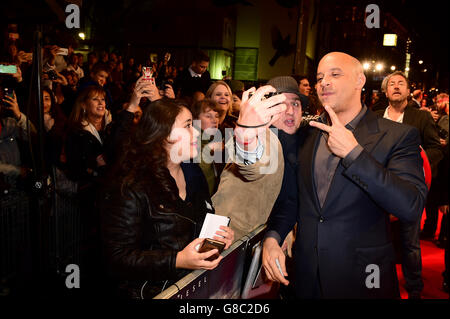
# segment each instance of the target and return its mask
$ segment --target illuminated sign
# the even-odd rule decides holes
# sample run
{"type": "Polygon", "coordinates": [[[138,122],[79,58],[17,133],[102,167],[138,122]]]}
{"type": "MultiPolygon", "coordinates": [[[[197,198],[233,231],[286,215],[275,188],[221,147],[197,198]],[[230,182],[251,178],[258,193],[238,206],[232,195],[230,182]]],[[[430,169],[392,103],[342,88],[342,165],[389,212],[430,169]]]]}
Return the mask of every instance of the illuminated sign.
{"type": "Polygon", "coordinates": [[[384,34],[383,45],[384,46],[396,46],[397,44],[397,35],[395,34],[384,34]]]}

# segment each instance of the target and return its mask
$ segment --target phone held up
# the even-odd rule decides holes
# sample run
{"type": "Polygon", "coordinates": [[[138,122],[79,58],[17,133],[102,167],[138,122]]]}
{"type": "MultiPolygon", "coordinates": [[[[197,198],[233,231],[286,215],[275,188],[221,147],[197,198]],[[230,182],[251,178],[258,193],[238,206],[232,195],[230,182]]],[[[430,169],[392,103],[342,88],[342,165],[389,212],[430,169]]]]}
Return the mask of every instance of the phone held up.
{"type": "Polygon", "coordinates": [[[13,74],[17,73],[17,66],[15,65],[0,64],[0,73],[3,74],[13,74]]]}
{"type": "Polygon", "coordinates": [[[144,80],[148,80],[154,83],[155,79],[154,81],[153,75],[152,68],[148,66],[143,66],[142,69],[142,73],[144,77],[144,80]]]}
{"type": "MultiPolygon", "coordinates": [[[[9,104],[5,102],[0,100],[0,102],[2,107],[0,107],[1,110],[0,115],[2,117],[13,117],[13,113],[12,112],[9,104]]],[[[14,90],[10,89],[11,88],[4,87],[3,89],[2,96],[3,98],[7,96],[11,97],[12,99],[14,96],[14,90]]]]}

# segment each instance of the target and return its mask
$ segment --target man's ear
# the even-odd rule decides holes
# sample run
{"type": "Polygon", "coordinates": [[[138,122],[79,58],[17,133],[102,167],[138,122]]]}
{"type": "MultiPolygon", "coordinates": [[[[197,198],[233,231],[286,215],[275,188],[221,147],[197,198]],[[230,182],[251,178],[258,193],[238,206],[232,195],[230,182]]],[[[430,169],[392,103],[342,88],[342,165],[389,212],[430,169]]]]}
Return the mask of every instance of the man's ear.
{"type": "Polygon", "coordinates": [[[357,87],[360,91],[363,88],[366,82],[366,78],[364,74],[365,73],[359,73],[357,77],[357,87]]]}

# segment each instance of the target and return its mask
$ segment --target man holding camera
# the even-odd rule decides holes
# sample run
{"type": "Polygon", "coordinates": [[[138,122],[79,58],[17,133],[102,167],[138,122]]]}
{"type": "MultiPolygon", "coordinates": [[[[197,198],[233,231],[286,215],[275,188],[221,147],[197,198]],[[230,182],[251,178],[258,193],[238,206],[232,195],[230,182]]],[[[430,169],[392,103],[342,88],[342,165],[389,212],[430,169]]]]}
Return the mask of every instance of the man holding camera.
{"type": "MultiPolygon", "coordinates": [[[[431,165],[433,179],[437,176],[438,171],[437,167],[443,156],[435,124],[429,112],[422,111],[408,104],[408,96],[410,95],[409,82],[405,75],[401,71],[397,71],[387,76],[383,82],[386,87],[382,88],[385,93],[389,103],[386,109],[377,111],[377,113],[387,119],[412,126],[419,130],[423,149],[424,149],[431,165]]],[[[420,233],[420,218],[414,223],[405,223],[400,221],[399,227],[402,257],[402,269],[406,282],[405,287],[408,292],[410,298],[419,298],[423,287],[423,282],[421,276],[421,257],[419,233],[420,233]]],[[[427,198],[427,212],[430,202],[430,192],[427,198]]]]}

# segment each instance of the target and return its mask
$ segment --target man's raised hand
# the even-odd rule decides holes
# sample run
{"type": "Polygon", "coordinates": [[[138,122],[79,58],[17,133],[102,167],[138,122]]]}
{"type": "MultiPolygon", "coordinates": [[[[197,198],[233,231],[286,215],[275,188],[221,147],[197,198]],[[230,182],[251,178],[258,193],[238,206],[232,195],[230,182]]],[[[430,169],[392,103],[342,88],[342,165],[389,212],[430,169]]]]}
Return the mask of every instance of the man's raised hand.
{"type": "Polygon", "coordinates": [[[235,132],[238,143],[243,144],[247,150],[253,150],[257,146],[256,137],[261,129],[263,131],[279,118],[280,114],[286,110],[286,105],[283,103],[286,98],[283,94],[275,95],[269,98],[265,99],[264,96],[269,93],[277,91],[272,86],[266,85],[257,90],[253,87],[243,93],[239,117],[236,126],[235,132]],[[250,98],[250,93],[252,94],[250,98]]]}
{"type": "Polygon", "coordinates": [[[358,145],[358,143],[352,132],[349,130],[341,123],[333,109],[329,106],[325,105],[324,108],[328,113],[330,117],[332,124],[331,126],[321,123],[314,121],[309,122],[310,125],[328,133],[328,145],[330,149],[335,155],[339,157],[344,158],[358,145]]]}

